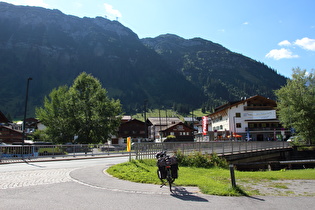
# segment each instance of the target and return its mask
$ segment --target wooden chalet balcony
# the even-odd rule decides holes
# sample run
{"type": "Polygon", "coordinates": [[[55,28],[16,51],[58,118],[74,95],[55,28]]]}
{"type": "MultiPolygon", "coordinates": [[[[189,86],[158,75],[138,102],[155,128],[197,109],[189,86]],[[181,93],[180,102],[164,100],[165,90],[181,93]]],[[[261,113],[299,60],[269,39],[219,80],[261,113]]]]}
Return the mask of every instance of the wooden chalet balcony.
{"type": "Polygon", "coordinates": [[[276,107],[268,106],[244,106],[244,110],[274,110],[275,108],[276,107]]]}
{"type": "MultiPolygon", "coordinates": [[[[283,130],[283,128],[279,127],[263,127],[249,128],[247,128],[246,126],[245,131],[249,130],[250,131],[275,131],[273,130],[279,131],[283,130]]],[[[289,129],[284,129],[286,130],[287,130],[289,129]]]]}

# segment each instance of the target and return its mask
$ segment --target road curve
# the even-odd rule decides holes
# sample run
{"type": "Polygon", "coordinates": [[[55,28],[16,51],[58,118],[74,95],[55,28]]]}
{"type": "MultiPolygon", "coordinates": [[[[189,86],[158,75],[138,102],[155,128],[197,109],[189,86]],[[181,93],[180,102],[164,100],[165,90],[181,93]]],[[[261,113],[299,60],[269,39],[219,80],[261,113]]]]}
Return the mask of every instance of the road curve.
{"type": "Polygon", "coordinates": [[[227,197],[206,195],[199,193],[198,189],[193,187],[187,187],[175,186],[174,191],[171,195],[167,187],[162,188],[158,185],[133,183],[128,181],[119,180],[104,173],[104,169],[116,163],[125,161],[128,159],[119,159],[105,158],[97,161],[90,160],[80,161],[74,161],[47,163],[33,163],[30,165],[26,163],[14,166],[4,165],[0,165],[0,197],[1,209],[112,209],[182,209],[250,209],[254,208],[261,209],[312,209],[315,204],[314,197],[270,197],[266,196],[252,197],[227,197]]]}

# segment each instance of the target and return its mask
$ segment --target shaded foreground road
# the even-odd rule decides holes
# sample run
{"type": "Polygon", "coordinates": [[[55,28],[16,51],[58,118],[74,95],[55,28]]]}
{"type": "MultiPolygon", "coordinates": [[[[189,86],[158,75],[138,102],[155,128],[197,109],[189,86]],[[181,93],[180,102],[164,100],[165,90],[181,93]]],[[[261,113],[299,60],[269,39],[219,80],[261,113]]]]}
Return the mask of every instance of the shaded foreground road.
{"type": "Polygon", "coordinates": [[[104,169],[113,164],[126,161],[129,158],[123,157],[121,158],[105,158],[101,159],[41,162],[23,163],[4,165],[0,165],[0,209],[151,209],[241,209],[313,209],[315,204],[315,197],[270,197],[266,196],[252,197],[227,197],[204,195],[198,192],[198,188],[176,186],[174,195],[170,194],[167,187],[161,188],[157,185],[133,183],[116,179],[104,173],[104,169]]]}

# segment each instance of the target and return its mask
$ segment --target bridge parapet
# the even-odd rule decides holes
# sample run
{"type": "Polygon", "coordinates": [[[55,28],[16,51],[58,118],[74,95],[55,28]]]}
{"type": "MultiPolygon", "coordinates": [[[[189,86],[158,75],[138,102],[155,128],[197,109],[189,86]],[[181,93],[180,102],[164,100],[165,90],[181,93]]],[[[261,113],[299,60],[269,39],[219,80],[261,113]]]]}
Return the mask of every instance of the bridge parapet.
{"type": "Polygon", "coordinates": [[[163,150],[167,150],[169,154],[170,153],[176,153],[179,149],[182,153],[187,154],[198,151],[204,154],[210,154],[214,153],[225,156],[227,155],[231,155],[261,151],[265,151],[276,150],[280,149],[291,148],[288,142],[280,141],[252,141],[248,142],[228,141],[213,141],[211,142],[178,142],[156,143],[138,143],[134,144],[132,149],[136,150],[135,151],[136,159],[155,158],[155,154],[163,150]]]}

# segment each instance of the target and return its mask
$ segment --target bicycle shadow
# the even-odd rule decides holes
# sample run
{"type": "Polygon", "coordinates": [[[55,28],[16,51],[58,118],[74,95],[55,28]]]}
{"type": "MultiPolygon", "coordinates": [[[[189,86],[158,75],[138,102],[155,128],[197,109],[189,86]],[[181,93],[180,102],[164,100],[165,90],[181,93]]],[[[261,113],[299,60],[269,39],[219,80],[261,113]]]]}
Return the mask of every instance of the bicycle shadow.
{"type": "Polygon", "coordinates": [[[179,199],[186,201],[190,201],[203,202],[210,202],[207,199],[197,196],[192,193],[187,191],[185,188],[181,187],[175,187],[172,191],[171,197],[172,196],[179,199]]]}

